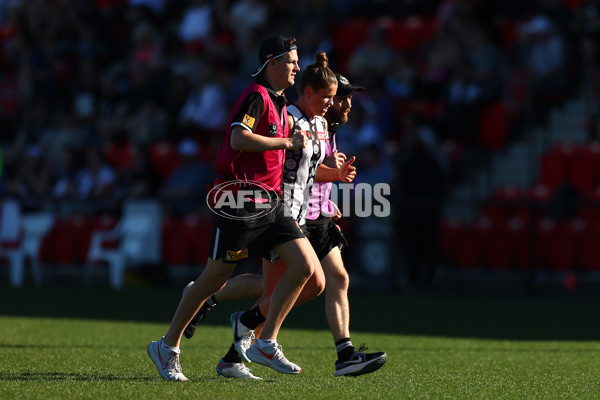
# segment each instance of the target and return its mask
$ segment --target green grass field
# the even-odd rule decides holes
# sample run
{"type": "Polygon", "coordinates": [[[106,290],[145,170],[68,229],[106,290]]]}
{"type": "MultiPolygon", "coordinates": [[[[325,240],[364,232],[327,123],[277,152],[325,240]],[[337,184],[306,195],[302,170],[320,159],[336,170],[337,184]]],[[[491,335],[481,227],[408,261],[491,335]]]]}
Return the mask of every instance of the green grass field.
{"type": "Polygon", "coordinates": [[[352,337],[355,345],[365,341],[372,351],[385,350],[389,361],[377,372],[359,377],[333,378],[335,354],[331,336],[326,327],[322,298],[294,310],[286,322],[279,338],[286,356],[303,367],[304,371],[300,376],[282,375],[261,366],[249,365],[264,381],[239,381],[218,377],[213,369],[232,341],[227,319],[232,310],[247,308],[248,302],[221,304],[214,310],[192,340],[183,339],[182,366],[190,381],[185,383],[163,382],[146,354],[147,343],[164,335],[180,294],[178,290],[128,290],[121,292],[67,288],[25,289],[18,290],[0,287],[0,399],[48,399],[91,398],[165,399],[170,398],[219,399],[451,399],[600,399],[600,301],[577,299],[503,299],[494,297],[404,296],[352,294],[352,337]]]}

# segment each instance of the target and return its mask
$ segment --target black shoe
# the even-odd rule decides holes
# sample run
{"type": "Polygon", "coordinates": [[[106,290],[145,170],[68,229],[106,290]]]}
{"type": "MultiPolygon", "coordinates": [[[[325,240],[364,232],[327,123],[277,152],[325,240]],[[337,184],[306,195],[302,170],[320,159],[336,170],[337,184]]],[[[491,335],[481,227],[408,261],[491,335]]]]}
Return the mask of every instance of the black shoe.
{"type": "Polygon", "coordinates": [[[377,370],[383,366],[387,359],[387,356],[385,352],[369,353],[363,352],[368,349],[364,343],[345,361],[337,360],[335,364],[336,370],[333,376],[357,376],[373,372],[377,370]]]}
{"type": "Polygon", "coordinates": [[[213,307],[209,305],[206,301],[201,307],[196,315],[192,319],[184,331],[184,336],[190,340],[193,336],[196,329],[196,325],[204,320],[213,307]]]}

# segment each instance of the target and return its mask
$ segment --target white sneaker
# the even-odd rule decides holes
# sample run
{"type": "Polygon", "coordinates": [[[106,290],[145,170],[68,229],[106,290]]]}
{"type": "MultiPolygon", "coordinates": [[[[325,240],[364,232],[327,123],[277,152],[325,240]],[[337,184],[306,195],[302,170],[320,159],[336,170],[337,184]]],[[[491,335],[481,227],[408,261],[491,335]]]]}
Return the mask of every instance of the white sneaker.
{"type": "Polygon", "coordinates": [[[233,330],[233,340],[236,350],[241,357],[243,361],[248,362],[252,361],[247,357],[246,352],[250,347],[255,337],[254,335],[254,331],[248,328],[242,324],[239,320],[240,317],[244,312],[239,311],[232,314],[230,319],[233,330]]]}
{"type": "Polygon", "coordinates": [[[188,379],[183,375],[179,359],[179,352],[164,349],[162,346],[164,341],[164,337],[157,341],[152,341],[148,346],[147,351],[149,356],[154,363],[161,377],[168,381],[187,381],[188,379]]]}
{"type": "Polygon", "coordinates": [[[299,374],[303,371],[299,366],[286,359],[282,352],[282,346],[275,342],[264,347],[260,347],[256,341],[247,351],[248,358],[257,363],[273,369],[278,372],[288,374],[299,374]]]}
{"type": "Polygon", "coordinates": [[[250,369],[246,367],[243,363],[230,363],[224,362],[222,358],[217,365],[216,370],[219,376],[223,376],[229,378],[233,378],[250,379],[261,380],[263,379],[252,374],[250,369]]]}

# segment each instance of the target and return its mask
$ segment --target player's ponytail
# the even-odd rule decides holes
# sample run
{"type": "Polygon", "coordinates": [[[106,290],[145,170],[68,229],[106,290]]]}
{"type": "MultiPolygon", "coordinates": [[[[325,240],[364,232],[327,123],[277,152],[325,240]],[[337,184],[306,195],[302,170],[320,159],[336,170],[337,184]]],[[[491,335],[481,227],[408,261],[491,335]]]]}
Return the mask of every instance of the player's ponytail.
{"type": "Polygon", "coordinates": [[[327,55],[323,50],[315,55],[315,62],[306,67],[302,75],[299,85],[299,93],[303,93],[305,88],[309,86],[317,90],[326,88],[333,84],[337,84],[337,79],[334,73],[329,67],[329,61],[327,55]]]}

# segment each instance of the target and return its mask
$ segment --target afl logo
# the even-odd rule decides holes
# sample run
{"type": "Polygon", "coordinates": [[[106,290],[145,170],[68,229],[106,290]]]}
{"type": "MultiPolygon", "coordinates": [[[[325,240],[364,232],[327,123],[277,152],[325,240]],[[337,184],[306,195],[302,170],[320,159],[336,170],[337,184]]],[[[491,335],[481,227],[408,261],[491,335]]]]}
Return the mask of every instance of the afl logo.
{"type": "Polygon", "coordinates": [[[280,201],[281,201],[275,190],[269,186],[260,182],[235,180],[222,183],[212,188],[208,193],[206,201],[209,208],[216,214],[224,218],[236,220],[249,220],[263,217],[274,211],[280,201]]]}

